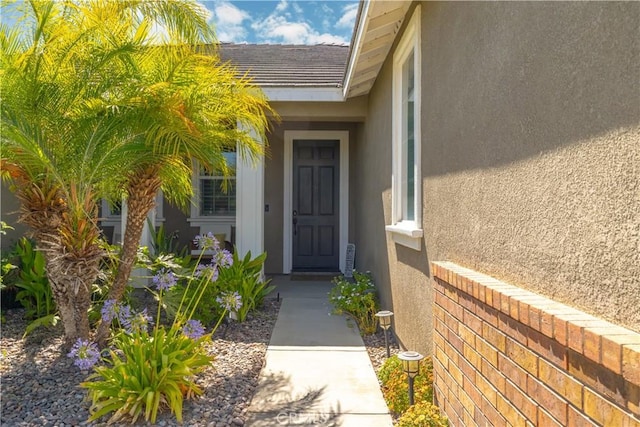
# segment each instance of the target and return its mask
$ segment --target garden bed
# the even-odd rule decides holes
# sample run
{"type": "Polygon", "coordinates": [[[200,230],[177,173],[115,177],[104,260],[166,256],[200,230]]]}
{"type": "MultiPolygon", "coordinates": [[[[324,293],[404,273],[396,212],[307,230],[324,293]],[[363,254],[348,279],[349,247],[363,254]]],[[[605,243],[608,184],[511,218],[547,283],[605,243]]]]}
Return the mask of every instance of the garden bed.
{"type": "MultiPolygon", "coordinates": [[[[82,425],[103,426],[106,422],[87,423],[89,403],[83,400],[87,391],[78,387],[79,383],[85,380],[89,373],[80,371],[62,349],[63,338],[61,324],[54,328],[36,330],[24,340],[21,336],[27,323],[23,319],[24,309],[16,309],[6,312],[6,321],[2,325],[2,335],[0,339],[0,377],[2,393],[1,424],[9,426],[75,426],[82,425]]],[[[215,356],[214,365],[199,376],[197,382],[205,392],[200,399],[185,401],[183,419],[185,426],[242,426],[262,368],[267,347],[275,322],[280,304],[272,299],[266,299],[262,308],[252,313],[244,323],[233,322],[221,325],[208,348],[209,354],[215,356]]],[[[177,424],[174,416],[167,410],[158,415],[157,426],[172,426],[177,424]]],[[[137,425],[152,425],[138,421],[137,425]]]]}

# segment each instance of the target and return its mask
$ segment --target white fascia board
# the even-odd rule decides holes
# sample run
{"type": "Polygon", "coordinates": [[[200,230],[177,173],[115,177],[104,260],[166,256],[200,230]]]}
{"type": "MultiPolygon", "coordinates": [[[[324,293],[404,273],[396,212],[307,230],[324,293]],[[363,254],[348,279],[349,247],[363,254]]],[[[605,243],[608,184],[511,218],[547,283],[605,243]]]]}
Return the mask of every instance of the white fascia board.
{"type": "Polygon", "coordinates": [[[270,101],[309,102],[307,101],[328,102],[340,102],[344,101],[343,93],[341,88],[333,87],[264,87],[263,85],[262,90],[270,101]]]}
{"type": "Polygon", "coordinates": [[[344,84],[342,90],[344,100],[348,95],[356,66],[357,66],[363,42],[363,38],[366,33],[369,21],[368,19],[369,7],[371,2],[368,0],[364,0],[357,28],[357,32],[354,39],[354,43],[345,75],[344,84]]]}

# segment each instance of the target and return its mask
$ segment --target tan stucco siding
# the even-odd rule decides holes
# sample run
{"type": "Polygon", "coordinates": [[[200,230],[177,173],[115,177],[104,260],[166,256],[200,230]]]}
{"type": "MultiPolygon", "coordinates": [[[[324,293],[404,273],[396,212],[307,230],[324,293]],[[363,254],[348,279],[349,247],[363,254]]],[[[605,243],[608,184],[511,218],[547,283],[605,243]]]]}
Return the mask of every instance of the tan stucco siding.
{"type": "Polygon", "coordinates": [[[391,65],[389,57],[369,97],[368,119],[356,156],[374,163],[376,167],[360,166],[361,189],[353,203],[363,205],[357,233],[359,255],[370,262],[388,260],[390,267],[372,267],[382,288],[383,300],[397,313],[399,338],[426,351],[430,349],[430,290],[427,261],[449,260],[503,279],[620,324],[640,331],[640,37],[640,3],[440,3],[422,3],[422,120],[423,225],[425,236],[422,253],[392,244],[379,220],[363,222],[375,208],[384,213],[386,222],[390,219],[391,65]],[[387,249],[383,257],[373,255],[382,244],[387,249]]]}

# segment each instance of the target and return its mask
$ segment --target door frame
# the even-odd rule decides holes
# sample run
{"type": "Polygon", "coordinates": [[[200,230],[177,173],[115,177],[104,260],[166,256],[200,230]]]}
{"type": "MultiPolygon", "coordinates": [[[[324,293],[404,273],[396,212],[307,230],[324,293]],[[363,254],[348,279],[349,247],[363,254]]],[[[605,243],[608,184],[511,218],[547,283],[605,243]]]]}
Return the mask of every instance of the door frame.
{"type": "Polygon", "coordinates": [[[293,178],[293,140],[335,140],[339,141],[339,204],[339,270],[344,273],[345,263],[344,256],[348,242],[349,230],[349,131],[333,130],[284,130],[284,169],[283,202],[283,274],[290,274],[292,269],[293,254],[292,247],[292,234],[293,178]]]}

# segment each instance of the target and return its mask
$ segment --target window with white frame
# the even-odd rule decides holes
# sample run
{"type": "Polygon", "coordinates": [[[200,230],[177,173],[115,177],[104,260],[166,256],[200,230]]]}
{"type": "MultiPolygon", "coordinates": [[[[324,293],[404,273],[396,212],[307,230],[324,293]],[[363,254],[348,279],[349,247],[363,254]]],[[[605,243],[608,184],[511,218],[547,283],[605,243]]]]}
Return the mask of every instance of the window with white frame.
{"type": "Polygon", "coordinates": [[[420,126],[421,110],[421,60],[420,37],[420,6],[417,5],[393,56],[392,131],[392,224],[385,228],[392,233],[395,242],[420,250],[421,247],[422,227],[421,148],[420,126]]]}
{"type": "Polygon", "coordinates": [[[199,167],[199,174],[197,178],[198,184],[198,193],[199,197],[198,216],[203,217],[228,217],[235,216],[236,212],[236,181],[235,177],[236,161],[236,152],[228,152],[224,154],[228,167],[232,171],[232,175],[226,178],[217,172],[208,173],[201,167],[199,167]]]}

